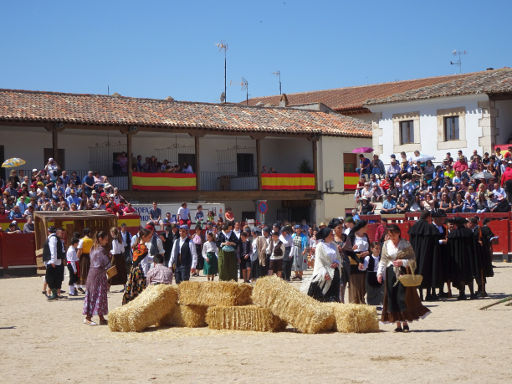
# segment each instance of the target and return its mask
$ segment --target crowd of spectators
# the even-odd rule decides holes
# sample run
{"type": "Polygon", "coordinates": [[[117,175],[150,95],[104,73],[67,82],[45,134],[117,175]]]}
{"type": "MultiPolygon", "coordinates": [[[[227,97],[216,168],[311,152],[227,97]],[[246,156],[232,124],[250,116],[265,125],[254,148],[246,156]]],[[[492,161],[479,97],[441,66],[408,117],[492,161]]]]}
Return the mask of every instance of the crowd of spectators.
{"type": "Polygon", "coordinates": [[[355,198],[359,214],[387,214],[437,210],[452,213],[462,212],[466,213],[509,212],[512,199],[512,147],[508,147],[504,154],[499,147],[492,155],[486,152],[481,156],[475,149],[469,160],[460,149],[455,160],[448,151],[440,164],[433,164],[433,157],[422,155],[418,150],[410,157],[403,151],[398,158],[393,153],[387,168],[376,154],[371,160],[360,154],[360,167],[356,170],[362,175],[355,191],[355,198]]]}
{"type": "Polygon", "coordinates": [[[89,171],[81,180],[75,171],[70,172],[62,170],[54,159],[50,158],[43,169],[33,169],[30,175],[19,174],[17,170],[11,170],[6,180],[0,179],[0,188],[2,195],[0,206],[0,221],[11,220],[10,232],[16,231],[18,219],[27,219],[31,222],[35,211],[68,211],[91,210],[105,210],[119,216],[135,212],[134,208],[120,194],[118,188],[111,185],[106,176],[102,176],[97,172],[89,171]]]}
{"type": "Polygon", "coordinates": [[[142,156],[138,155],[133,165],[133,171],[138,172],[144,172],[155,173],[159,172],[176,173],[194,173],[193,167],[185,161],[181,164],[172,164],[167,160],[159,161],[155,156],[147,157],[143,160],[142,156]]]}

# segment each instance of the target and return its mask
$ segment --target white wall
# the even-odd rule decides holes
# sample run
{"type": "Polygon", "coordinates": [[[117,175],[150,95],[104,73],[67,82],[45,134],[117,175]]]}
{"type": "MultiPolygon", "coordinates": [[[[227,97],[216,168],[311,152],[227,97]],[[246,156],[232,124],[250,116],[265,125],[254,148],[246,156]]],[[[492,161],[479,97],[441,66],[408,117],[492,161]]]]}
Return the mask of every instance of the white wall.
{"type": "Polygon", "coordinates": [[[496,127],[498,134],[496,140],[496,144],[508,144],[510,139],[512,141],[512,99],[510,100],[499,100],[495,101],[495,108],[497,112],[496,123],[496,127]]]}
{"type": "Polygon", "coordinates": [[[31,169],[35,168],[40,169],[46,164],[44,157],[44,148],[52,148],[52,138],[51,134],[43,128],[32,127],[28,128],[20,126],[8,127],[10,126],[0,126],[0,145],[4,145],[4,155],[5,159],[13,157],[18,157],[23,159],[27,162],[20,169],[31,169]]]}
{"type": "Polygon", "coordinates": [[[398,103],[370,106],[372,112],[381,112],[382,116],[379,122],[379,127],[384,132],[379,139],[379,144],[383,146],[383,152],[381,158],[385,163],[389,163],[390,155],[393,154],[393,126],[392,115],[397,114],[420,111],[420,153],[436,156],[435,162],[440,162],[445,156],[446,152],[451,152],[452,157],[460,148],[467,157],[471,156],[474,149],[482,153],[482,148],[479,144],[479,137],[482,136],[482,129],[478,126],[479,120],[482,116],[482,110],[478,106],[478,102],[483,102],[488,100],[488,96],[484,94],[478,95],[438,98],[429,100],[413,101],[406,103],[398,103]],[[444,109],[457,108],[460,107],[465,107],[466,112],[465,116],[466,138],[460,137],[461,140],[467,139],[467,146],[463,148],[454,147],[454,148],[439,150],[437,148],[437,109],[444,109]]]}
{"type": "Polygon", "coordinates": [[[272,138],[268,137],[261,141],[261,164],[268,168],[272,167],[280,173],[299,173],[299,167],[303,160],[307,160],[312,171],[313,169],[313,155],[312,142],[304,138],[272,138]]]}

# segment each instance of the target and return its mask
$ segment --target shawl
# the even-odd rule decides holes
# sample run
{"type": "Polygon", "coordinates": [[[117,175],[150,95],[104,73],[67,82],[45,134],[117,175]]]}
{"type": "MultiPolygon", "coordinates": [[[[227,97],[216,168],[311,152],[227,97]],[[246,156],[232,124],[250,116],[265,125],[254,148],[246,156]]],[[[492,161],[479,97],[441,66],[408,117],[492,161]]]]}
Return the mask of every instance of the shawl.
{"type": "MultiPolygon", "coordinates": [[[[408,260],[408,266],[414,271],[416,267],[416,264],[414,251],[411,245],[407,240],[401,239],[397,245],[398,251],[395,257],[390,255],[388,248],[389,244],[393,244],[391,240],[388,240],[384,243],[381,254],[381,259],[379,263],[379,270],[378,274],[383,272],[389,263],[395,260],[408,260]]],[[[402,272],[400,267],[392,266],[398,283],[398,279],[402,272]]]]}
{"type": "MultiPolygon", "coordinates": [[[[324,248],[329,246],[322,241],[320,241],[317,245],[315,249],[315,261],[314,268],[311,279],[309,281],[305,281],[301,288],[301,292],[307,292],[311,283],[317,282],[322,289],[322,293],[325,295],[329,289],[333,278],[335,269],[330,267],[333,262],[324,248]],[[325,275],[328,274],[329,278],[327,281],[325,275]]],[[[340,266],[341,264],[341,260],[336,246],[335,250],[336,254],[336,260],[340,266]]]]}

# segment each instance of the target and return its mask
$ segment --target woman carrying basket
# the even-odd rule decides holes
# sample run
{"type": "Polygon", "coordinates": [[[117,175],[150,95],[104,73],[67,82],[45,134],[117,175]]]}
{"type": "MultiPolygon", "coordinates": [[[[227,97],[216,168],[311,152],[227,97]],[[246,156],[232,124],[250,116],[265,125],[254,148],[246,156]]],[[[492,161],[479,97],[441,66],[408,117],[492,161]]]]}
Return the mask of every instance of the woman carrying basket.
{"type": "Polygon", "coordinates": [[[404,286],[400,280],[401,276],[405,275],[407,271],[414,271],[415,267],[415,257],[414,252],[409,242],[400,237],[400,229],[396,224],[392,224],[387,227],[389,239],[383,245],[381,257],[378,268],[377,275],[377,279],[379,283],[383,282],[385,273],[385,290],[383,307],[381,321],[385,323],[391,323],[396,322],[397,327],[394,332],[409,332],[408,322],[426,317],[431,311],[422,305],[418,295],[417,288],[412,286],[404,286]]]}

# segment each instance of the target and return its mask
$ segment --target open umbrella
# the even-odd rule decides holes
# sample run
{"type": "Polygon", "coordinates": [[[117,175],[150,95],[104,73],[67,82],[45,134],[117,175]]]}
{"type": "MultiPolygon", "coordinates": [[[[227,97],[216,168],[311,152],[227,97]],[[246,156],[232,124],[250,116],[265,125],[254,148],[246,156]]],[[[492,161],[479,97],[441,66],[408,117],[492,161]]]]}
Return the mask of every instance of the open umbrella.
{"type": "Polygon", "coordinates": [[[26,163],[25,160],[24,160],[20,158],[11,158],[6,160],[2,163],[2,167],[5,168],[11,168],[20,166],[25,164],[26,163]]]}
{"type": "Polygon", "coordinates": [[[489,172],[477,172],[479,173],[475,173],[472,177],[474,179],[482,179],[487,180],[492,179],[495,177],[489,172]]]}
{"type": "Polygon", "coordinates": [[[434,160],[435,158],[435,157],[430,155],[420,154],[421,155],[417,157],[413,157],[412,160],[416,162],[418,161],[423,163],[429,160],[434,160]]]}
{"type": "Polygon", "coordinates": [[[373,148],[369,147],[358,147],[353,150],[352,153],[369,153],[373,152],[373,148]]]}

